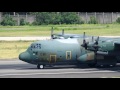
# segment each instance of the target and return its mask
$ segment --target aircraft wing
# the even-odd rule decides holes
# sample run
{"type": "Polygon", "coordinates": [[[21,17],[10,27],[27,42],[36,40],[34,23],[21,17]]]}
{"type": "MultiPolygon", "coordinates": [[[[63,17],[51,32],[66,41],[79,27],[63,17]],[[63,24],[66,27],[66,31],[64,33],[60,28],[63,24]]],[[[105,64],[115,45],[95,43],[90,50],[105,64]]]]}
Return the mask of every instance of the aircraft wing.
{"type": "MultiPolygon", "coordinates": [[[[66,39],[69,38],[73,39],[74,38],[83,38],[83,35],[81,34],[63,34],[65,35],[59,34],[54,34],[53,33],[54,37],[58,38],[63,37],[66,39]]],[[[87,34],[86,38],[91,37],[93,36],[88,36],[87,34]]]]}

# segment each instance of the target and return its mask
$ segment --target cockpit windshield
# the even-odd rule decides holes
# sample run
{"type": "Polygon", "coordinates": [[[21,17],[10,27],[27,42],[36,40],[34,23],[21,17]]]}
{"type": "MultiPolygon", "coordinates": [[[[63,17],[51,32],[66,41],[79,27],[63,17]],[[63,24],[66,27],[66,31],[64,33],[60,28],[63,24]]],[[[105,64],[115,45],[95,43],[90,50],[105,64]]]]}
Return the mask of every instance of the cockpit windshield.
{"type": "Polygon", "coordinates": [[[35,43],[36,44],[31,44],[31,49],[41,49],[41,44],[35,43]]]}

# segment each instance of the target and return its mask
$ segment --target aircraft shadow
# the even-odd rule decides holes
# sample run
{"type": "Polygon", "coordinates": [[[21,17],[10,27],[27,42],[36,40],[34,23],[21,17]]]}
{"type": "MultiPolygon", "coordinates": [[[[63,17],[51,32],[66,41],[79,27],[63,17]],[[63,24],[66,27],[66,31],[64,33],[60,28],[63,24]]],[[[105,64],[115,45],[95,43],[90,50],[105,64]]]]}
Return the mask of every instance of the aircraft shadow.
{"type": "MultiPolygon", "coordinates": [[[[48,65],[43,68],[45,69],[67,69],[74,68],[78,68],[76,65],[58,65],[50,66],[48,65]]],[[[38,71],[36,64],[35,67],[27,67],[23,68],[25,67],[19,68],[20,70],[25,69],[37,69],[38,71]]],[[[88,68],[88,66],[86,65],[81,65],[82,66],[78,67],[82,69],[83,68],[88,68]]]]}
{"type": "MultiPolygon", "coordinates": [[[[76,69],[88,69],[89,68],[90,69],[95,68],[99,70],[108,70],[120,72],[120,64],[119,64],[114,67],[96,67],[98,66],[94,67],[90,67],[86,64],[82,64],[78,67],[75,65],[61,65],[49,66],[45,66],[44,70],[45,69],[71,69],[69,68],[76,69]]],[[[18,65],[13,64],[11,65],[0,65],[0,69],[10,69],[23,70],[32,70],[30,69],[34,70],[38,70],[36,65],[26,64],[16,64],[18,65]]]]}
{"type": "MultiPolygon", "coordinates": [[[[116,65],[115,67],[101,67],[95,66],[97,67],[92,67],[92,68],[87,65],[81,65],[78,67],[75,65],[56,65],[54,66],[45,66],[44,70],[47,69],[71,69],[69,68],[76,69],[90,69],[95,68],[99,70],[108,70],[113,71],[120,72],[120,65],[116,65]]],[[[36,66],[34,67],[27,67],[19,68],[19,70],[25,70],[25,69],[29,70],[33,69],[34,70],[38,70],[36,66]]],[[[17,68],[17,70],[18,70],[18,69],[17,68]]]]}
{"type": "Polygon", "coordinates": [[[120,72],[120,65],[116,65],[115,67],[96,67],[97,69],[102,70],[107,70],[120,72]]]}

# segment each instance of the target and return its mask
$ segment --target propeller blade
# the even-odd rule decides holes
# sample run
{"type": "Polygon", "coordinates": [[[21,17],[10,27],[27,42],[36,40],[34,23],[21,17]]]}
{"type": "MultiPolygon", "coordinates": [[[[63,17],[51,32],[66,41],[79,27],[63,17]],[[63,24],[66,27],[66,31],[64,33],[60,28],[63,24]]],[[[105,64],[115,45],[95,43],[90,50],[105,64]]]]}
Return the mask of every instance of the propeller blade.
{"type": "Polygon", "coordinates": [[[92,42],[94,42],[94,37],[92,35],[92,42]]]}
{"type": "Polygon", "coordinates": [[[83,44],[80,46],[83,46],[86,50],[87,48],[87,44],[88,44],[85,39],[85,31],[83,34],[83,44]]]}
{"type": "Polygon", "coordinates": [[[83,34],[83,44],[87,43],[86,42],[85,37],[85,31],[83,34]]]}
{"type": "Polygon", "coordinates": [[[53,28],[52,26],[51,33],[51,40],[53,37],[53,28]]]}
{"type": "Polygon", "coordinates": [[[97,45],[98,45],[99,37],[98,35],[97,39],[96,39],[94,44],[97,45]]]}
{"type": "Polygon", "coordinates": [[[62,35],[64,35],[64,28],[62,31],[62,35]]]}
{"type": "Polygon", "coordinates": [[[83,40],[85,40],[85,31],[83,35],[83,40]]]}
{"type": "Polygon", "coordinates": [[[86,42],[85,37],[85,31],[83,34],[83,46],[84,46],[86,42]]]}
{"type": "Polygon", "coordinates": [[[99,41],[99,35],[97,38],[97,41],[99,41]]]}

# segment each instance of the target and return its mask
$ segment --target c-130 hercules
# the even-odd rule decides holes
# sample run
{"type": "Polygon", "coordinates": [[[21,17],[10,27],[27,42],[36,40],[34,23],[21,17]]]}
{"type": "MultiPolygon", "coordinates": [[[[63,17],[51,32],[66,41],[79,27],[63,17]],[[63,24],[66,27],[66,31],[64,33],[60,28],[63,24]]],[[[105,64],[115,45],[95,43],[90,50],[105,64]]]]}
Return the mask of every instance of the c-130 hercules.
{"type": "MultiPolygon", "coordinates": [[[[45,65],[78,65],[78,67],[81,63],[85,63],[89,65],[88,66],[92,67],[97,65],[100,66],[115,66],[116,64],[116,63],[120,62],[120,38],[110,39],[103,38],[97,37],[97,38],[94,42],[94,38],[93,37],[88,39],[86,39],[85,32],[83,36],[82,34],[82,38],[80,37],[76,37],[73,39],[58,39],[51,37],[51,39],[49,40],[44,40],[33,42],[28,48],[25,52],[23,52],[19,55],[19,59],[23,61],[28,63],[37,65],[38,70],[39,69],[43,69],[45,65]]],[[[76,36],[72,34],[71,34],[70,36],[76,36]]],[[[65,36],[63,32],[62,37],[63,35],[65,36]]],[[[78,36],[80,35],[75,35],[78,36]]],[[[52,37],[52,34],[51,35],[52,37]]]]}

